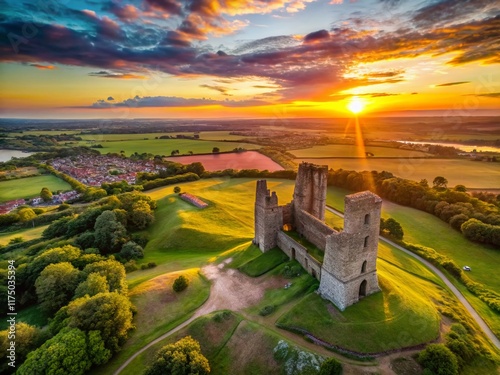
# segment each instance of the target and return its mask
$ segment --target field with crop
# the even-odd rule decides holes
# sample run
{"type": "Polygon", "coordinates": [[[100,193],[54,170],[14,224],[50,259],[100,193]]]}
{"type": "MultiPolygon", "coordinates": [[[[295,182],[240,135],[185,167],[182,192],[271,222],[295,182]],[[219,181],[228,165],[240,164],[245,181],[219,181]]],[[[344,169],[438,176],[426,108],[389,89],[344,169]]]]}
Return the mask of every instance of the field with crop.
{"type": "MultiPolygon", "coordinates": [[[[244,148],[250,150],[261,148],[253,144],[237,142],[206,141],[200,140],[178,139],[156,139],[142,140],[139,139],[135,140],[116,141],[102,142],[97,142],[104,147],[96,149],[104,154],[109,153],[119,153],[124,150],[125,155],[129,156],[135,152],[140,153],[150,153],[156,155],[162,155],[169,156],[173,150],[179,150],[179,154],[189,154],[191,150],[194,154],[205,153],[212,153],[213,147],[218,147],[221,152],[231,151],[235,148],[244,148]]],[[[89,145],[92,143],[84,142],[79,143],[83,145],[89,145]]]]}
{"type": "Polygon", "coordinates": [[[334,144],[330,145],[315,146],[310,148],[292,150],[288,151],[298,158],[315,158],[338,157],[365,157],[365,152],[373,154],[371,157],[379,158],[382,157],[399,157],[403,158],[414,157],[425,157],[430,155],[424,152],[388,147],[366,146],[364,151],[360,151],[358,146],[352,145],[347,145],[334,144]]]}
{"type": "Polygon", "coordinates": [[[463,159],[414,159],[410,158],[388,159],[378,159],[374,158],[362,159],[332,159],[298,158],[296,162],[304,161],[321,165],[328,165],[328,168],[361,171],[365,170],[388,171],[399,177],[412,180],[418,181],[422,179],[426,179],[431,183],[436,176],[444,176],[448,181],[448,186],[452,187],[459,184],[464,185],[469,188],[476,188],[491,189],[500,188],[500,163],[475,162],[463,159]]]}
{"type": "Polygon", "coordinates": [[[71,186],[64,181],[52,175],[43,175],[41,176],[30,177],[0,182],[0,202],[10,201],[16,199],[31,198],[39,196],[40,192],[43,187],[47,187],[50,191],[67,190],[71,190],[71,186]]]}

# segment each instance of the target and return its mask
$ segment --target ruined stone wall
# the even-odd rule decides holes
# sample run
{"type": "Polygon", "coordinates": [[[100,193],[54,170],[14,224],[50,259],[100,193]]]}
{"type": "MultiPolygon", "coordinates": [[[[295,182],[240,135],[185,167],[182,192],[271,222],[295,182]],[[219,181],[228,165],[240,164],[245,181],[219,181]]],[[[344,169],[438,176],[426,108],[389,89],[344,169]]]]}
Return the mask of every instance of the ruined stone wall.
{"type": "Polygon", "coordinates": [[[365,292],[364,297],[379,291],[377,276],[376,271],[361,275],[354,279],[347,282],[343,282],[339,280],[332,274],[323,268],[321,275],[320,286],[318,292],[322,297],[331,301],[342,311],[347,307],[359,301],[360,297],[360,291],[362,283],[366,281],[365,292]]]}
{"type": "Polygon", "coordinates": [[[282,206],[283,220],[282,218],[283,224],[288,224],[292,226],[293,228],[294,224],[293,213],[292,203],[285,204],[287,205],[282,206]]]}
{"type": "Polygon", "coordinates": [[[321,273],[321,264],[314,258],[309,254],[306,248],[284,233],[285,232],[280,231],[277,236],[277,244],[280,249],[288,256],[292,259],[296,259],[307,272],[320,281],[321,273]]]}
{"type": "Polygon", "coordinates": [[[326,194],[328,170],[328,166],[320,166],[308,163],[300,163],[297,175],[293,198],[295,212],[302,210],[308,212],[319,219],[324,220],[326,201],[326,194]]]}
{"type": "Polygon", "coordinates": [[[296,231],[300,234],[304,236],[307,240],[323,251],[325,251],[326,247],[326,237],[335,232],[335,231],[326,224],[307,212],[302,210],[300,211],[296,211],[296,215],[295,219],[296,225],[296,231]]]}
{"type": "Polygon", "coordinates": [[[275,191],[271,194],[269,190],[267,190],[267,183],[264,179],[257,182],[255,208],[254,214],[255,216],[255,232],[254,243],[264,252],[269,250],[277,246],[277,232],[282,229],[283,223],[282,221],[283,217],[282,207],[278,206],[278,199],[275,191]]]}

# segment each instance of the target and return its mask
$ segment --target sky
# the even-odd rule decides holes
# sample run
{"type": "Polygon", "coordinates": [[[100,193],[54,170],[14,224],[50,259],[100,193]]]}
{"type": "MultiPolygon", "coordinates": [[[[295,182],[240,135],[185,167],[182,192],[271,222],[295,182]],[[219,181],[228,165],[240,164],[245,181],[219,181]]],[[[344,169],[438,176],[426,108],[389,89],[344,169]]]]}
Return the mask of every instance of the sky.
{"type": "Polygon", "coordinates": [[[0,0],[0,118],[202,118],[347,117],[354,100],[361,116],[371,116],[457,113],[461,115],[500,115],[500,0],[189,0],[0,0]]]}

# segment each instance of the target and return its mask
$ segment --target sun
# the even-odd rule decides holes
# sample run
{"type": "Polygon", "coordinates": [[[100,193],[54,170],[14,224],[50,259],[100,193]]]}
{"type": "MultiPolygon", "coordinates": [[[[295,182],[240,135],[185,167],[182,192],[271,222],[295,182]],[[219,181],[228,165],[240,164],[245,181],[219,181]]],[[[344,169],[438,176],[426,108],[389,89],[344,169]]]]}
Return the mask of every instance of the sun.
{"type": "Polygon", "coordinates": [[[364,109],[365,105],[365,104],[359,97],[355,96],[351,98],[351,100],[347,106],[350,111],[355,114],[357,114],[361,112],[364,109]]]}

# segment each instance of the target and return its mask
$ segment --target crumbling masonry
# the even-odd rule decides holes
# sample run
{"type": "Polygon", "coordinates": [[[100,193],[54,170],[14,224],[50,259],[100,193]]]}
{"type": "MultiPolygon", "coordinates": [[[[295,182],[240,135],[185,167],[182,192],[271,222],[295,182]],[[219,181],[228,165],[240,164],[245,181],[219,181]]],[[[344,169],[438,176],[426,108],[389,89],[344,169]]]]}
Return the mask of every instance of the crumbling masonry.
{"type": "Polygon", "coordinates": [[[327,181],[327,166],[320,166],[303,162],[299,167],[292,202],[279,207],[277,194],[268,190],[266,180],[257,180],[255,208],[255,235],[254,242],[264,252],[277,246],[292,259],[296,259],[308,273],[320,281],[319,294],[332,302],[341,310],[357,302],[363,297],[379,291],[376,268],[381,208],[382,200],[376,195],[367,191],[345,196],[344,228],[340,233],[324,223],[326,203],[327,181]],[[325,254],[322,263],[310,254],[307,248],[285,233],[291,230],[297,232],[300,237],[304,238],[325,254]]]}

